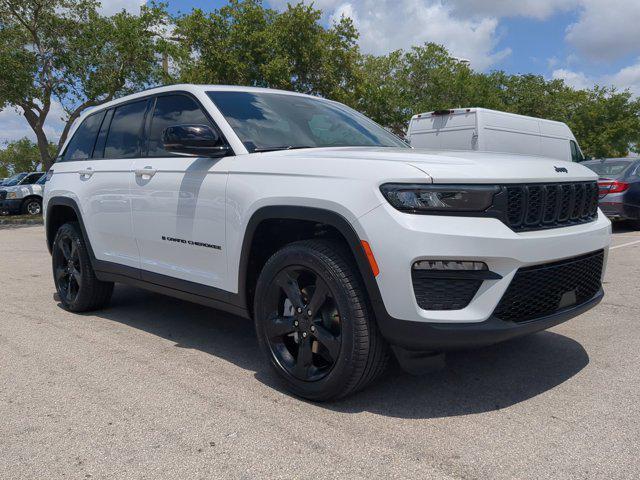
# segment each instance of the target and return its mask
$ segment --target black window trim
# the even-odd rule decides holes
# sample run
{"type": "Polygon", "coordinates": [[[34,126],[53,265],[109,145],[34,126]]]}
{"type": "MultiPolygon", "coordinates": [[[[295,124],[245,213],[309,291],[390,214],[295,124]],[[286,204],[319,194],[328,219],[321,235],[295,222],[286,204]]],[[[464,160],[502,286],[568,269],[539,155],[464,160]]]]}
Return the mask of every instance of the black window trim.
{"type": "Polygon", "coordinates": [[[115,108],[108,108],[104,110],[105,113],[99,129],[91,156],[91,160],[104,160],[104,152],[107,138],[113,117],[114,116],[115,108]],[[101,142],[102,153],[100,157],[96,157],[96,150],[99,146],[99,142],[101,142]],[[101,139],[101,135],[103,131],[103,125],[105,128],[104,139],[101,139]],[[105,127],[105,122],[109,123],[105,127]]]}
{"type": "Polygon", "coordinates": [[[86,116],[74,131],[72,135],[65,146],[64,150],[59,153],[54,163],[61,162],[78,162],[92,160],[99,135],[108,109],[103,109],[101,110],[93,111],[86,116]],[[64,156],[71,142],[80,128],[89,118],[99,114],[103,115],[96,135],[93,144],[91,148],[91,152],[89,156],[85,158],[81,158],[65,160],[64,156]]]}
{"type": "MultiPolygon", "coordinates": [[[[145,127],[146,117],[149,110],[149,105],[151,102],[151,97],[142,97],[111,106],[114,111],[113,115],[111,115],[111,120],[106,134],[103,155],[101,158],[94,160],[107,160],[130,159],[142,158],[143,146],[145,143],[146,136],[145,127]],[[117,109],[123,106],[136,103],[142,103],[142,101],[146,103],[141,124],[138,133],[138,146],[137,155],[129,157],[104,157],[111,127],[116,114],[117,109]]],[[[97,135],[96,140],[97,142],[97,135]]],[[[95,150],[95,143],[94,148],[95,150]]]]}
{"type": "MultiPolygon", "coordinates": [[[[224,156],[237,156],[232,146],[216,122],[208,111],[194,94],[185,90],[170,90],[162,92],[146,95],[118,103],[112,104],[93,111],[84,118],[83,122],[90,116],[103,112],[105,113],[101,123],[100,130],[102,127],[102,123],[106,117],[106,113],[110,109],[114,110],[121,106],[145,100],[148,102],[143,123],[141,138],[140,156],[132,158],[169,158],[165,156],[147,156],[148,151],[150,122],[152,113],[157,97],[181,94],[191,98],[197,104],[225,144],[229,146],[229,152],[224,156]],[[148,106],[152,103],[152,107],[148,106]]],[[[111,160],[103,157],[99,158],[94,158],[95,149],[100,131],[99,129],[90,158],[78,160],[68,160],[71,161],[106,160],[111,160]]],[[[64,149],[57,157],[56,162],[61,161],[72,137],[67,142],[64,149]]],[[[196,156],[184,156],[184,158],[196,158],[196,156]]],[[[183,156],[179,156],[170,158],[180,158],[183,156]]],[[[107,138],[109,132],[107,130],[107,138]]]]}

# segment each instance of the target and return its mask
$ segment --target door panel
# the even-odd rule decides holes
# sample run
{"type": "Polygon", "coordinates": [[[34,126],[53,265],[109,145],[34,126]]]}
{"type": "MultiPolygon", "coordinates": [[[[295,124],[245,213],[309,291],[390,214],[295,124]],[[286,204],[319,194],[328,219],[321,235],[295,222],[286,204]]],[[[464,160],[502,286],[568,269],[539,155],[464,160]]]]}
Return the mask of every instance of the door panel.
{"type": "Polygon", "coordinates": [[[204,124],[215,128],[212,122],[193,98],[180,92],[157,96],[148,121],[147,157],[136,160],[133,167],[132,184],[132,215],[135,235],[140,253],[143,279],[147,271],[224,289],[226,277],[225,220],[225,193],[229,159],[200,158],[175,154],[164,149],[161,133],[169,126],[184,124],[204,124]]]}
{"type": "Polygon", "coordinates": [[[138,244],[143,272],[148,271],[223,289],[226,273],[225,224],[225,193],[228,170],[224,165],[226,159],[217,159],[186,157],[143,158],[135,161],[132,175],[132,206],[134,233],[138,244]],[[154,170],[153,175],[143,174],[144,170],[154,170]]]}
{"type": "MultiPolygon", "coordinates": [[[[92,249],[97,259],[133,267],[139,269],[139,255],[131,224],[130,177],[133,158],[113,158],[103,159],[104,147],[115,110],[111,109],[106,112],[100,111],[85,118],[74,134],[56,166],[56,173],[65,172],[74,188],[92,249]]],[[[146,105],[145,101],[131,106],[118,107],[119,118],[128,117],[122,113],[133,113],[133,120],[139,122],[138,128],[133,127],[134,137],[140,133],[146,105]]],[[[131,123],[131,115],[126,123],[131,123]]],[[[111,138],[111,143],[118,139],[111,138]]]]}
{"type": "Polygon", "coordinates": [[[78,168],[79,187],[78,192],[84,221],[95,256],[100,260],[112,262],[132,267],[139,268],[139,254],[136,243],[131,222],[131,209],[130,188],[133,159],[111,159],[107,160],[90,160],[78,163],[78,168]]]}

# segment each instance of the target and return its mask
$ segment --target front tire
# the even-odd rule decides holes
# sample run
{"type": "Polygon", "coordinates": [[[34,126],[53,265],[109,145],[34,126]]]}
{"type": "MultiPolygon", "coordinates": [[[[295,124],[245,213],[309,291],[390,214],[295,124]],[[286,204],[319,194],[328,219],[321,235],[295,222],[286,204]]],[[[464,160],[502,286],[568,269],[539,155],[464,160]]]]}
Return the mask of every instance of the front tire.
{"type": "Polygon", "coordinates": [[[325,240],[307,240],[289,244],[274,254],[266,263],[258,279],[254,306],[256,331],[261,349],[286,387],[296,395],[315,401],[335,400],[360,390],[377,378],[385,369],[389,356],[388,346],[382,337],[369,310],[359,275],[348,254],[339,243],[325,240]]]}
{"type": "Polygon", "coordinates": [[[58,230],[53,243],[52,254],[52,264],[54,281],[61,303],[65,309],[74,312],[82,312],[101,309],[107,306],[111,298],[114,284],[110,282],[104,282],[97,279],[91,264],[87,248],[79,226],[77,222],[71,222],[62,225],[58,230]]]}
{"type": "Polygon", "coordinates": [[[36,198],[30,198],[25,200],[22,206],[22,213],[26,215],[31,215],[33,216],[42,214],[42,203],[40,199],[36,198]]]}

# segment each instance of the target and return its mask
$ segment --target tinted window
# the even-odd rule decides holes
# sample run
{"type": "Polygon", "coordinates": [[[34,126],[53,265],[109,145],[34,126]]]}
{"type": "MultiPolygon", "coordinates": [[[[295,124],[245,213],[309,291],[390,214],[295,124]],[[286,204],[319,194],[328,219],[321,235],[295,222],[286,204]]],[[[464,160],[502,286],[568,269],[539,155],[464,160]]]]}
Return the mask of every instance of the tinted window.
{"type": "Polygon", "coordinates": [[[104,111],[88,116],[77,129],[69,143],[63,156],[61,161],[71,161],[87,159],[91,157],[98,132],[104,116],[104,111]]]}
{"type": "Polygon", "coordinates": [[[36,183],[40,178],[41,176],[42,178],[43,173],[35,173],[27,176],[19,183],[22,185],[28,185],[36,183]]]}
{"type": "Polygon", "coordinates": [[[104,154],[104,158],[131,158],[139,156],[142,126],[147,104],[147,100],[127,104],[116,108],[110,126],[105,145],[104,154]]]}
{"type": "Polygon", "coordinates": [[[571,153],[572,161],[575,162],[581,162],[585,159],[584,158],[579,148],[576,143],[572,140],[570,141],[571,153]]]}
{"type": "Polygon", "coordinates": [[[366,117],[343,105],[317,98],[274,93],[229,91],[217,91],[207,93],[220,110],[245,146],[251,152],[263,150],[297,147],[364,146],[392,147],[408,147],[405,143],[366,117]]]}
{"type": "Polygon", "coordinates": [[[110,108],[106,113],[99,132],[93,154],[92,158],[96,158],[98,159],[103,158],[106,139],[109,128],[113,116],[114,110],[110,108]]]}
{"type": "Polygon", "coordinates": [[[211,122],[207,118],[195,100],[185,95],[172,95],[168,96],[162,96],[157,98],[149,132],[149,137],[148,156],[154,157],[163,156],[172,156],[175,155],[163,149],[162,142],[162,134],[165,129],[170,126],[182,124],[201,124],[211,126],[211,122]]]}

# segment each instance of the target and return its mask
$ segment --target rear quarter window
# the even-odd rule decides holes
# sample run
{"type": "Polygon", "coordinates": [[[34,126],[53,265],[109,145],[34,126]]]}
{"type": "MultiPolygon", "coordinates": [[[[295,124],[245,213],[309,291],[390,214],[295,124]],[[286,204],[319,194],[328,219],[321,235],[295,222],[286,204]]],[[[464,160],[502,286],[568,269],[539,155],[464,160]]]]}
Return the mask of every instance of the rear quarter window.
{"type": "Polygon", "coordinates": [[[90,115],[84,119],[69,142],[65,151],[59,161],[72,161],[83,160],[91,158],[97,135],[105,113],[106,112],[102,111],[95,114],[90,115]]]}

